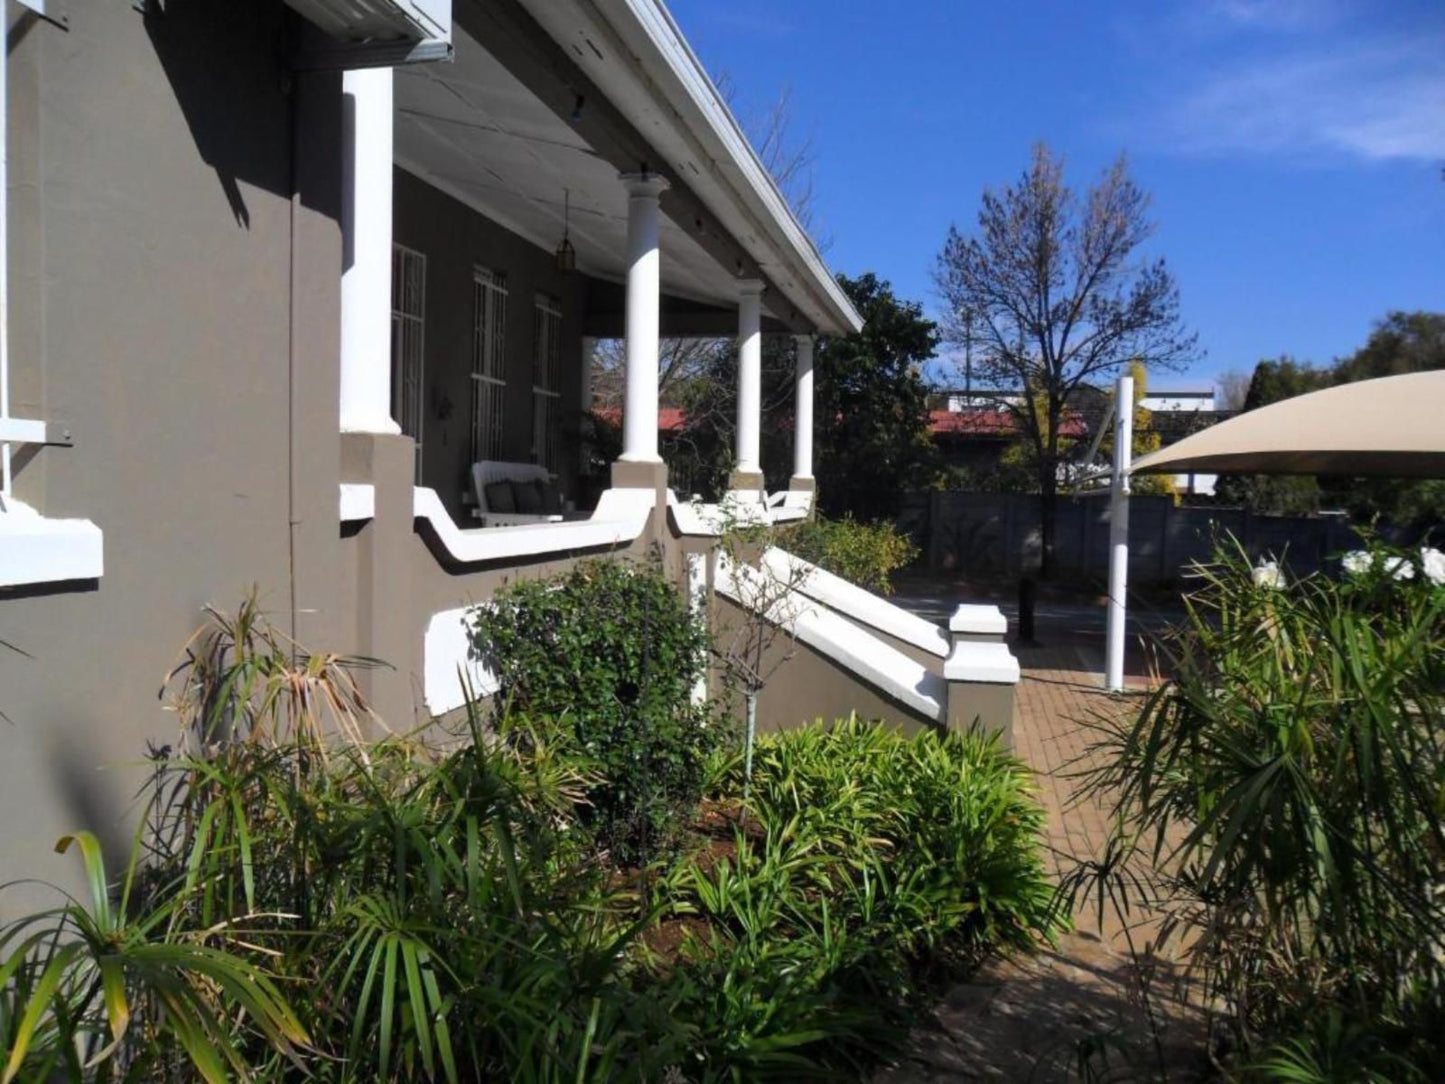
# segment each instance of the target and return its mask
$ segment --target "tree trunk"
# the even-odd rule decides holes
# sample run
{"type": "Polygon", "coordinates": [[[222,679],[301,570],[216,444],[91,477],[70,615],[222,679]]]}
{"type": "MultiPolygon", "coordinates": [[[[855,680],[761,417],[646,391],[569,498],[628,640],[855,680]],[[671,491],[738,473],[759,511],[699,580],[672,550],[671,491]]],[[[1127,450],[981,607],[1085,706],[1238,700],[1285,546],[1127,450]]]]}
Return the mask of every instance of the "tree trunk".
{"type": "Polygon", "coordinates": [[[1055,546],[1057,511],[1057,489],[1059,454],[1058,434],[1062,412],[1062,404],[1054,402],[1051,397],[1048,407],[1048,420],[1045,444],[1045,454],[1041,456],[1040,473],[1040,555],[1039,578],[1047,581],[1053,578],[1055,571],[1055,546]]]}
{"type": "Polygon", "coordinates": [[[1043,580],[1052,580],[1055,570],[1055,545],[1057,501],[1057,478],[1051,463],[1049,469],[1040,473],[1040,555],[1039,578],[1043,580]]]}

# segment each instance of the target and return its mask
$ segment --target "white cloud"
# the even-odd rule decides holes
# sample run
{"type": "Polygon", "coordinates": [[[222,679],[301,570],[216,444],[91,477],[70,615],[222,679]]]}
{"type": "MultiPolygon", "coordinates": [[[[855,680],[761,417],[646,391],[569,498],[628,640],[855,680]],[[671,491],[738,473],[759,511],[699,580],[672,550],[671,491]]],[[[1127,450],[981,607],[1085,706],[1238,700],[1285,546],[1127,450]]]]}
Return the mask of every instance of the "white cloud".
{"type": "Polygon", "coordinates": [[[1433,160],[1445,157],[1445,53],[1434,43],[1399,40],[1363,44],[1334,41],[1328,49],[1277,56],[1259,56],[1220,67],[1161,108],[1146,126],[1167,147],[1190,153],[1305,154],[1332,152],[1366,160],[1407,159],[1433,160]]]}
{"type": "Polygon", "coordinates": [[[1233,29],[1290,32],[1318,30],[1335,23],[1347,15],[1346,5],[1340,0],[1211,0],[1193,10],[1207,20],[1233,29]]]}

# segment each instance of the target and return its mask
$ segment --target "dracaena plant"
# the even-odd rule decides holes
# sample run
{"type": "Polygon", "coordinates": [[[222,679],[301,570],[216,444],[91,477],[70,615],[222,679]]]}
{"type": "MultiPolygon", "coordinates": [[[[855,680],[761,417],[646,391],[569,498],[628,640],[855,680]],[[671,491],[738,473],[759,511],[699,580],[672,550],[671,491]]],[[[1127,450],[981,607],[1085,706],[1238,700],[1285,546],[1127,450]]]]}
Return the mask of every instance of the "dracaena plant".
{"type": "MultiPolygon", "coordinates": [[[[1084,790],[1113,802],[1118,827],[1104,854],[1078,868],[1063,886],[1065,904],[1090,896],[1159,909],[1235,1048],[1262,1066],[1302,1066],[1323,1049],[1371,1050],[1417,1067],[1398,1079],[1439,1079],[1445,1068],[1436,1039],[1445,1013],[1445,770],[1445,586],[1414,571],[1423,555],[1375,545],[1342,561],[1335,574],[1292,578],[1284,561],[1272,575],[1259,576],[1240,546],[1230,543],[1196,573],[1184,624],[1167,640],[1171,677],[1130,713],[1103,715],[1084,790]],[[1350,1020],[1348,1033],[1319,1026],[1333,1017],[1350,1020]]],[[[1363,1062],[1334,1078],[1366,1079],[1363,1062]]]]}
{"type": "Polygon", "coordinates": [[[133,856],[117,900],[113,903],[99,844],[93,834],[83,832],[61,838],[56,850],[78,849],[84,866],[87,895],[0,926],[0,1081],[80,1081],[157,1079],[184,1069],[211,1084],[250,1079],[250,1062],[257,1049],[267,1049],[298,1065],[308,1036],[273,979],[264,969],[227,949],[230,932],[226,923],[204,931],[179,928],[171,901],[132,909],[138,864],[133,856]]]}

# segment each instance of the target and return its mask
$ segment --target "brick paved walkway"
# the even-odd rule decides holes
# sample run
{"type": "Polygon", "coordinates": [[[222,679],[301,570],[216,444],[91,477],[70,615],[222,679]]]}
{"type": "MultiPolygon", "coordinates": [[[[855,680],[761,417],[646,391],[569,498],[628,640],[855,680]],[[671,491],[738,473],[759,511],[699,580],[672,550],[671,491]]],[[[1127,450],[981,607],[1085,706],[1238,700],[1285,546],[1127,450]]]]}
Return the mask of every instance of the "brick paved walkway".
{"type": "MultiPolygon", "coordinates": [[[[981,1079],[1032,1081],[1079,1080],[1079,1044],[1104,1037],[1115,1046],[1108,1063],[1117,1072],[1126,1058],[1132,1070],[1125,1079],[1151,1079],[1158,1071],[1124,930],[1112,912],[1106,913],[1101,937],[1096,908],[1090,907],[1075,916],[1075,929],[1061,937],[1058,947],[1024,959],[996,961],[947,995],[935,1012],[937,1028],[919,1029],[910,1039],[908,1060],[876,1076],[874,1084],[914,1084],[981,1079]]],[[[1084,722],[1101,714],[1138,711],[1138,696],[1112,697],[1103,692],[1098,661],[1085,646],[1066,644],[1042,648],[1014,647],[1025,673],[1016,700],[1015,750],[1038,774],[1039,797],[1047,812],[1051,871],[1057,877],[1072,866],[1071,859],[1099,854],[1108,833],[1108,815],[1098,802],[1074,802],[1072,774],[1082,765],[1092,738],[1084,722]]],[[[1198,1016],[1177,1003],[1170,959],[1158,960],[1151,986],[1166,1018],[1163,1033],[1169,1080],[1197,1079],[1202,1031],[1198,1016]]],[[[1149,916],[1136,916],[1135,941],[1141,947],[1151,939],[1149,916]]],[[[1136,675],[1130,686],[1147,686],[1147,680],[1136,675]]]]}

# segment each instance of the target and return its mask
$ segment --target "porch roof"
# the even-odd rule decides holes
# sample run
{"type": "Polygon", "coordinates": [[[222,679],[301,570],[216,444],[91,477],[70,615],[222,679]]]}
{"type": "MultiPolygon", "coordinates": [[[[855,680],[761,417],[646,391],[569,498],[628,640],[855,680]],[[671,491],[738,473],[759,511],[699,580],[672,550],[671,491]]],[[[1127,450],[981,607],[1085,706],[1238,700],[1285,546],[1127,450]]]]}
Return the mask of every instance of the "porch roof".
{"type": "Polygon", "coordinates": [[[737,278],[760,277],[771,286],[763,305],[774,318],[792,330],[844,335],[863,324],[660,0],[496,0],[457,9],[455,63],[398,69],[396,151],[399,164],[546,249],[556,248],[566,227],[581,269],[600,278],[623,278],[627,198],[616,174],[645,168],[668,177],[671,186],[663,198],[662,269],[664,292],[726,307],[737,304],[737,278]]]}

